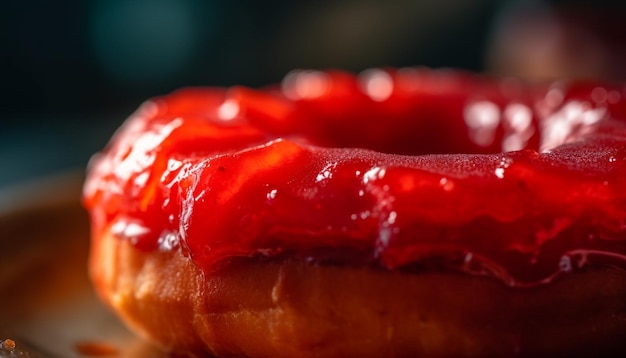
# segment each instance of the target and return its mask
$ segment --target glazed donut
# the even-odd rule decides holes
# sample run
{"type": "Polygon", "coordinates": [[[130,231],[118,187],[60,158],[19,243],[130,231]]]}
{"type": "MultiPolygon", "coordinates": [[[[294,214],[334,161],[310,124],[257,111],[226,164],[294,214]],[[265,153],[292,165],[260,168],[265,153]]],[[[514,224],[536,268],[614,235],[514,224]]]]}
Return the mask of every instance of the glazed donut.
{"type": "Polygon", "coordinates": [[[116,134],[108,146],[90,162],[83,199],[92,221],[91,277],[98,293],[134,331],[169,352],[190,355],[270,357],[358,356],[362,357],[527,356],[596,355],[626,352],[626,199],[626,90],[624,86],[579,82],[532,84],[514,79],[495,79],[456,71],[413,69],[371,69],[356,76],[338,71],[293,71],[279,85],[257,90],[242,87],[186,89],[144,103],[116,134]]]}

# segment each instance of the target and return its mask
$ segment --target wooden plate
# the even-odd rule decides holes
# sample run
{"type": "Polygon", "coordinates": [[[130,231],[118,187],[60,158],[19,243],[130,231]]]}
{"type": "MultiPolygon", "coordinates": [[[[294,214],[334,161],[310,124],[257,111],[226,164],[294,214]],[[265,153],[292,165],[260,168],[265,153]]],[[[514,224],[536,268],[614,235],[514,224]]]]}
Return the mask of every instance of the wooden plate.
{"type": "Polygon", "coordinates": [[[160,357],[164,355],[131,334],[97,298],[91,288],[87,273],[87,259],[89,240],[89,225],[87,215],[80,205],[80,193],[83,179],[80,173],[70,173],[51,178],[0,190],[0,357],[160,357]],[[2,343],[6,338],[16,342],[14,351],[2,343]]]}

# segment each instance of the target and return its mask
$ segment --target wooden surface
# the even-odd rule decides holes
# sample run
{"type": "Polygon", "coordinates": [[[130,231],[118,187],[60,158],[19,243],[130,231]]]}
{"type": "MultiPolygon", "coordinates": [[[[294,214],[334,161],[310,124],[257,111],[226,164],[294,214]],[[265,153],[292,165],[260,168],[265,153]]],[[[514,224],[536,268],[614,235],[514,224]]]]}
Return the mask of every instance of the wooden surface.
{"type": "Polygon", "coordinates": [[[83,178],[78,174],[70,174],[0,190],[0,318],[0,342],[11,338],[16,344],[16,349],[12,352],[0,348],[0,357],[82,357],[86,356],[145,357],[161,357],[160,353],[135,337],[102,305],[93,292],[87,273],[87,256],[89,244],[89,225],[87,215],[80,205],[80,192],[83,178]]]}

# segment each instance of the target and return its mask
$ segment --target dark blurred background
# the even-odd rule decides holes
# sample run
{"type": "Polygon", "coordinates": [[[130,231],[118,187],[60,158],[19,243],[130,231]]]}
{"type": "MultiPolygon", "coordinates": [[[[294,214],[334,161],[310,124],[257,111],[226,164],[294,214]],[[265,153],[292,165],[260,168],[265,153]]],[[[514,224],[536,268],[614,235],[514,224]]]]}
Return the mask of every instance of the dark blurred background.
{"type": "Polygon", "coordinates": [[[354,71],[383,66],[410,66],[453,67],[469,70],[535,78],[568,77],[589,77],[605,79],[623,79],[626,66],[626,18],[623,4],[604,1],[444,0],[425,1],[407,0],[264,1],[242,0],[69,0],[61,2],[38,0],[3,0],[0,5],[1,40],[0,59],[0,187],[52,173],[84,168],[91,154],[103,147],[115,129],[143,100],[181,87],[202,85],[223,86],[238,84],[256,87],[280,81],[285,74],[295,68],[338,68],[354,71]]]}

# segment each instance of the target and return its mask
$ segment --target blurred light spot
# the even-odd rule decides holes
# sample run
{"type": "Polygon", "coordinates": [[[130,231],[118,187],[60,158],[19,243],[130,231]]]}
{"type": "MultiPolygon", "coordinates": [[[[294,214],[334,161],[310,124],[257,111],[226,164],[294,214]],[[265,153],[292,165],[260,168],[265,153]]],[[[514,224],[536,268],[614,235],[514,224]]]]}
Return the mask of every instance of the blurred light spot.
{"type": "Polygon", "coordinates": [[[617,91],[613,90],[608,93],[608,103],[610,104],[614,104],[618,103],[621,99],[621,94],[617,91]]]}
{"type": "Polygon", "coordinates": [[[599,87],[597,87],[592,90],[591,95],[592,100],[597,103],[602,103],[606,101],[608,96],[608,92],[605,88],[599,87]]]}
{"type": "Polygon", "coordinates": [[[454,186],[454,182],[444,177],[442,177],[439,182],[440,185],[444,191],[449,192],[453,190],[455,185],[454,186]]]}
{"type": "Polygon", "coordinates": [[[497,105],[488,101],[480,101],[470,105],[466,108],[465,117],[466,124],[472,128],[484,127],[493,128],[497,126],[499,122],[499,110],[497,105]]]}
{"type": "Polygon", "coordinates": [[[495,135],[496,128],[498,127],[500,120],[500,111],[498,106],[492,102],[486,101],[481,101],[470,104],[466,108],[464,114],[465,121],[469,128],[471,139],[477,144],[483,146],[488,146],[493,142],[495,135]]]}
{"type": "Polygon", "coordinates": [[[581,120],[582,124],[589,125],[595,124],[596,123],[605,117],[607,110],[605,107],[600,107],[598,108],[585,110],[582,114],[582,118],[581,120]]]}
{"type": "Polygon", "coordinates": [[[504,111],[505,135],[502,144],[503,151],[513,151],[522,149],[526,146],[528,139],[534,134],[535,129],[532,125],[532,113],[529,107],[521,104],[510,104],[504,111]]]}
{"type": "Polygon", "coordinates": [[[218,109],[218,116],[221,120],[228,121],[232,120],[238,116],[240,109],[240,107],[237,101],[233,99],[227,99],[218,109]]]}
{"type": "Polygon", "coordinates": [[[363,91],[375,101],[384,101],[390,97],[393,91],[394,85],[391,75],[386,71],[378,69],[370,69],[361,73],[359,77],[361,85],[363,91]]]}
{"type": "Polygon", "coordinates": [[[100,0],[94,10],[90,35],[96,58],[109,73],[129,82],[152,82],[164,80],[182,68],[189,61],[198,42],[198,30],[193,20],[194,10],[190,1],[162,0],[136,0],[132,1],[114,0],[106,1],[100,0]]]}
{"type": "Polygon", "coordinates": [[[508,125],[514,130],[518,132],[522,132],[528,129],[531,124],[532,118],[532,113],[530,109],[526,106],[521,104],[511,104],[505,109],[504,114],[505,119],[508,125]]]}
{"type": "Polygon", "coordinates": [[[523,149],[527,142],[525,139],[520,136],[516,134],[511,134],[503,139],[502,145],[502,149],[504,152],[515,151],[523,149]]]}
{"type": "Polygon", "coordinates": [[[559,105],[563,101],[564,97],[563,91],[557,88],[553,88],[548,91],[548,92],[545,97],[545,103],[550,107],[555,107],[559,105]]]}
{"type": "Polygon", "coordinates": [[[542,126],[541,151],[546,152],[557,146],[565,143],[569,140],[577,138],[577,135],[583,130],[589,130],[589,127],[595,124],[606,116],[606,107],[590,108],[588,102],[572,101],[567,103],[558,111],[551,115],[542,122],[542,126]]]}
{"type": "Polygon", "coordinates": [[[286,75],[282,82],[282,89],[286,96],[294,100],[305,99],[313,99],[323,95],[330,89],[330,77],[325,73],[320,71],[310,70],[295,70],[286,75]]]}
{"type": "Polygon", "coordinates": [[[133,181],[134,186],[137,187],[145,187],[147,184],[150,177],[150,174],[147,172],[142,172],[141,174],[137,175],[133,181]]]}
{"type": "Polygon", "coordinates": [[[115,235],[122,238],[131,240],[132,241],[136,241],[139,237],[144,235],[150,232],[150,230],[140,224],[120,219],[114,223],[111,227],[111,232],[115,235]]]}

